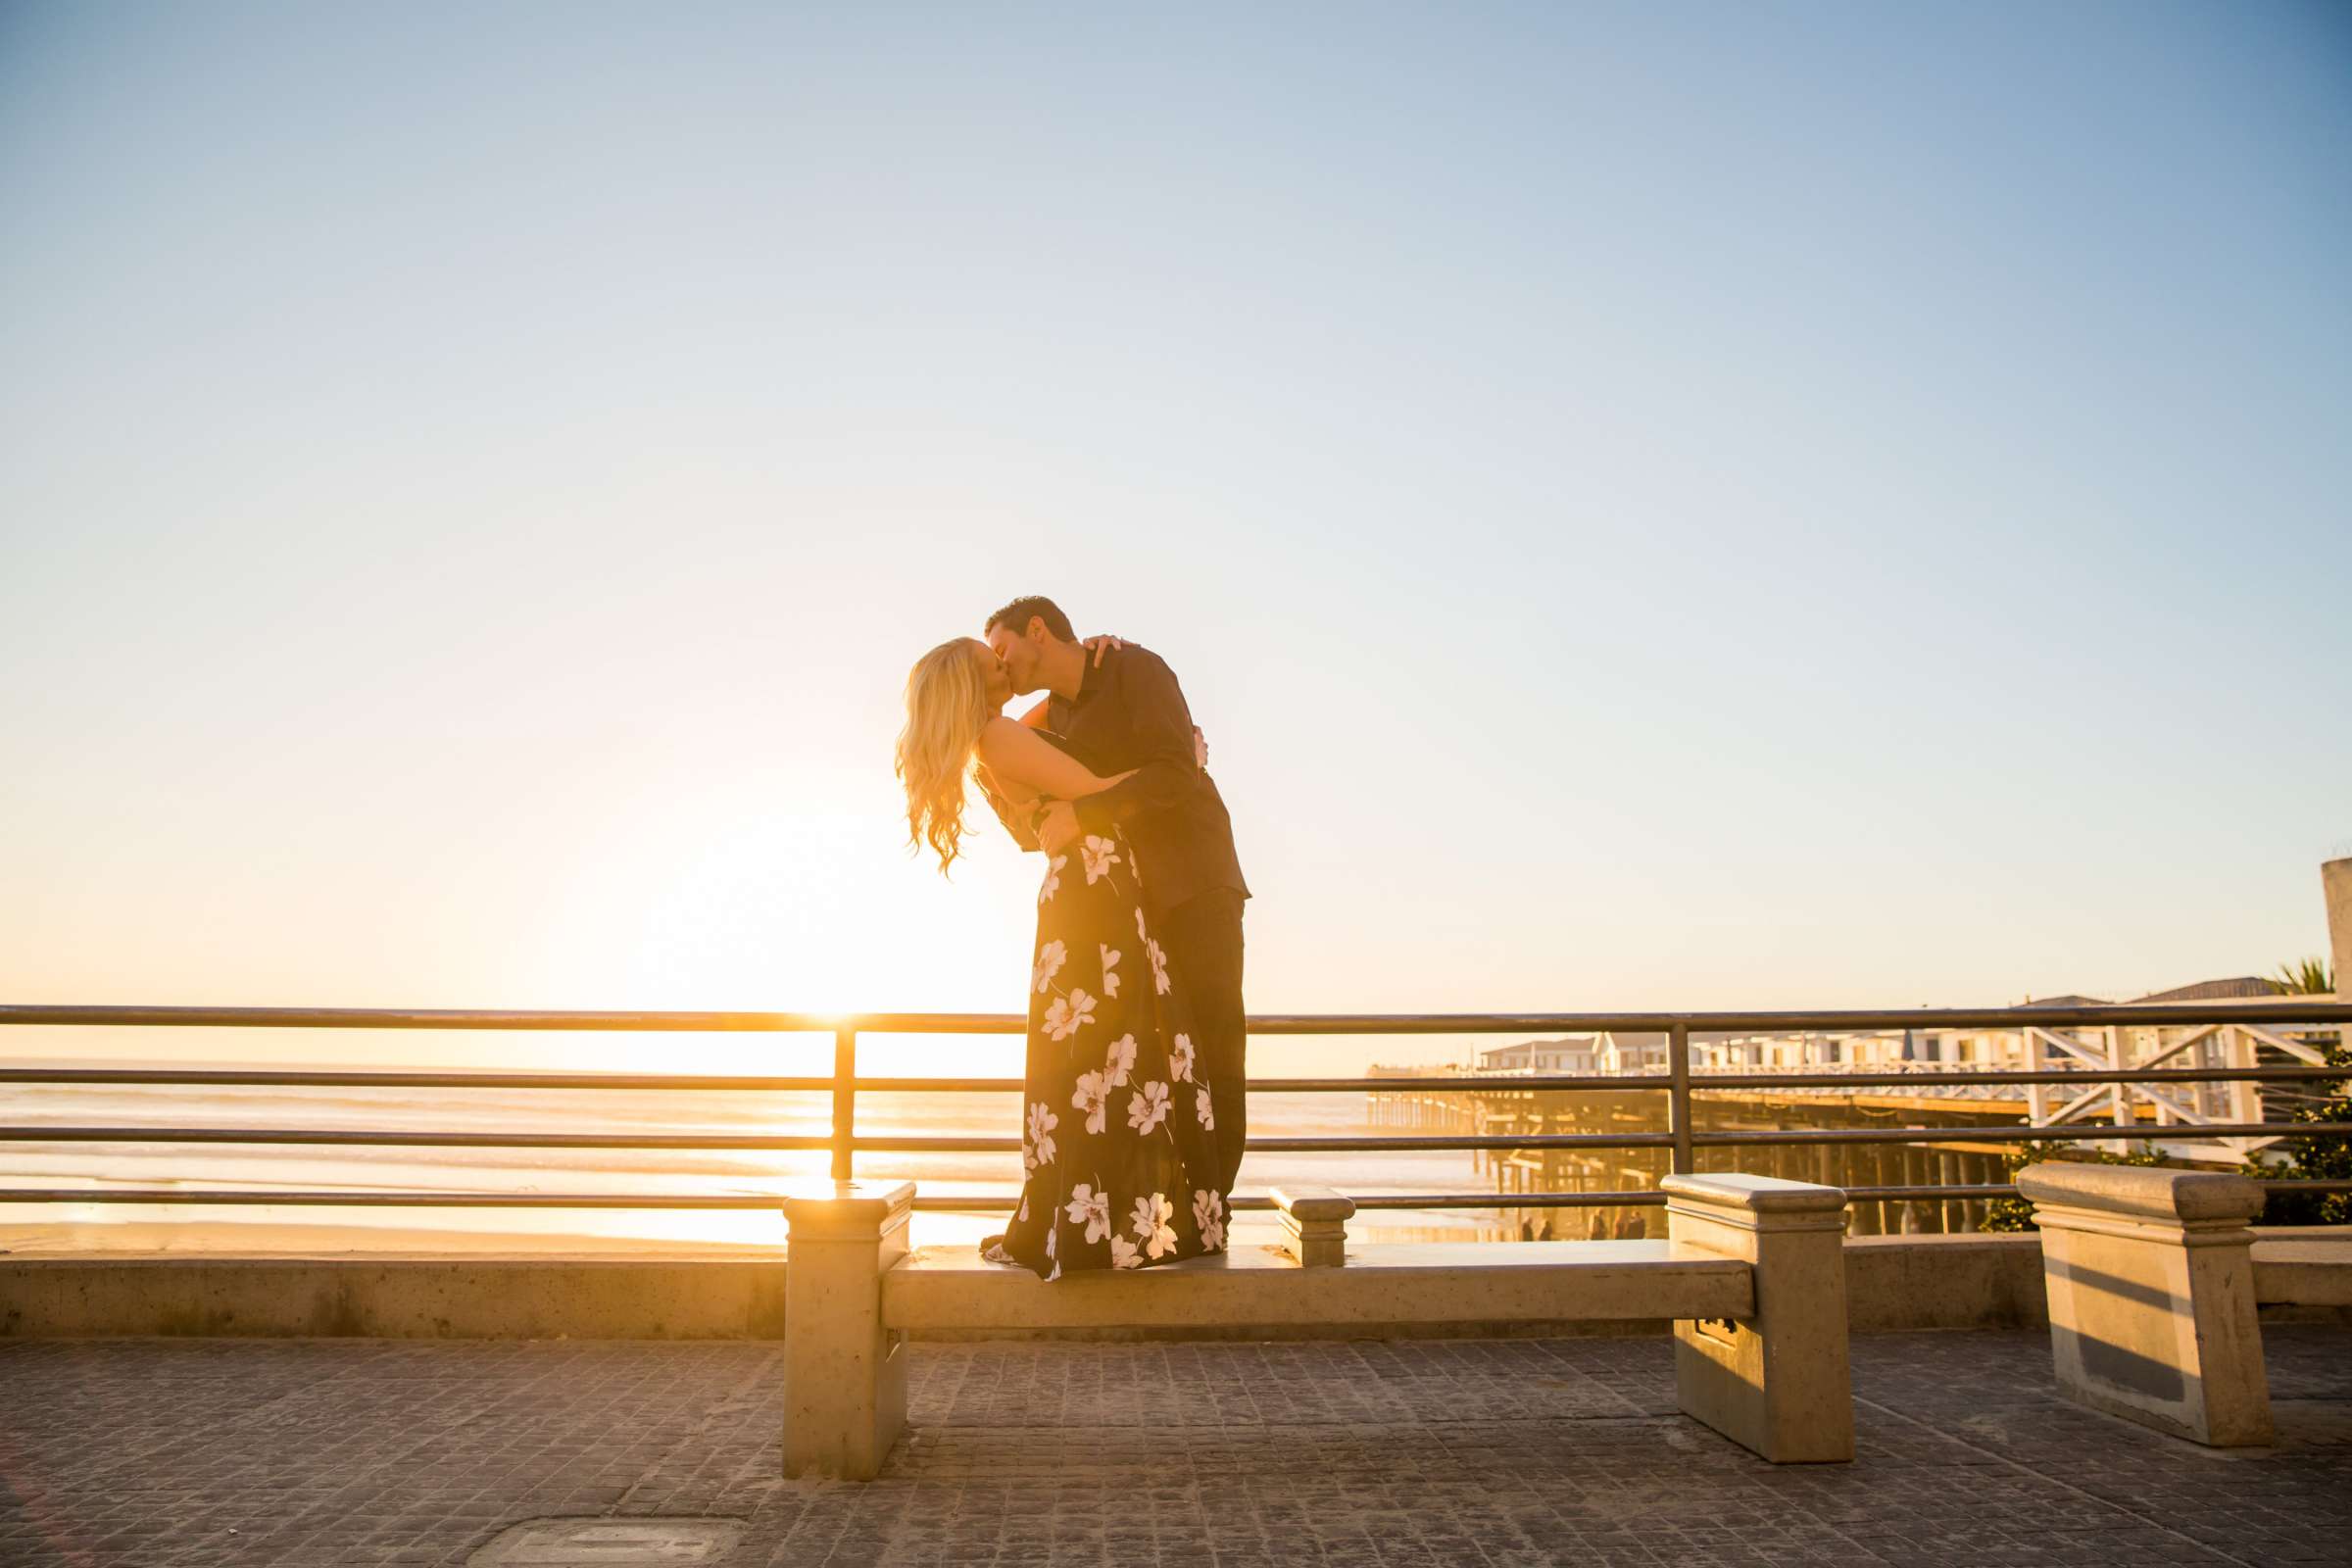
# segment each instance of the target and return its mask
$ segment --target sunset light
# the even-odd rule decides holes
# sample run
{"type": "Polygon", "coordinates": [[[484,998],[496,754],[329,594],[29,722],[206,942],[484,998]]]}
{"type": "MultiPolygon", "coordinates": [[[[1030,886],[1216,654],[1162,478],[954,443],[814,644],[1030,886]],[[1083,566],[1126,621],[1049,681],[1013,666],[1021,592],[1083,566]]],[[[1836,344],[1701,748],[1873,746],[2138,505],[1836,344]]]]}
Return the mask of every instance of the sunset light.
{"type": "Polygon", "coordinates": [[[109,1568],[542,1563],[1214,1567],[2352,1561],[2352,10],[2338,0],[1955,0],[1160,7],[0,0],[0,1564],[109,1568]]]}

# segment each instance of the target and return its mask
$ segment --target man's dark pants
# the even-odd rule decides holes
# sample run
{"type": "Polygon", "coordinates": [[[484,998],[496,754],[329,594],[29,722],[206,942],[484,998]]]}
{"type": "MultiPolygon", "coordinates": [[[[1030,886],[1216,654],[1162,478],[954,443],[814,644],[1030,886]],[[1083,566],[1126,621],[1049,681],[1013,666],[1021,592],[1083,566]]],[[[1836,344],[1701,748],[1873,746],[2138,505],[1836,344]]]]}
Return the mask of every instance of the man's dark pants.
{"type": "Polygon", "coordinates": [[[1220,1161],[1220,1191],[1230,1195],[1242,1162],[1248,1123],[1246,1065],[1247,1024],[1243,994],[1243,894],[1232,889],[1217,889],[1200,894],[1166,912],[1160,918],[1169,968],[1190,1001],[1197,1057],[1216,1108],[1215,1140],[1220,1161]]]}

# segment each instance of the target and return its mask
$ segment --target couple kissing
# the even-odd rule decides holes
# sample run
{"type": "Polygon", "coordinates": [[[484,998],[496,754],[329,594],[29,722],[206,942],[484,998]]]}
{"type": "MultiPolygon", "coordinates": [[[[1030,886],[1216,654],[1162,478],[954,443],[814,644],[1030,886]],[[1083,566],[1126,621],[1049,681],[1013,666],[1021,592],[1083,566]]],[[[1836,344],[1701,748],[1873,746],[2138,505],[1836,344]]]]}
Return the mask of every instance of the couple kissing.
{"type": "Polygon", "coordinates": [[[959,855],[968,779],[975,779],[1005,829],[1043,859],[1028,996],[1020,1200],[1006,1232],[984,1243],[983,1255],[1053,1280],[1077,1271],[1141,1267],[1223,1250],[1246,1132],[1243,881],[1226,808],[1205,767],[1205,750],[1173,670],[1150,650],[1106,636],[1080,641],[1053,600],[1028,596],[994,612],[981,639],[957,638],[927,653],[909,673],[897,759],[913,845],[937,855],[943,874],[959,855]],[[1045,694],[1020,720],[1002,712],[1012,697],[1045,694]]]}

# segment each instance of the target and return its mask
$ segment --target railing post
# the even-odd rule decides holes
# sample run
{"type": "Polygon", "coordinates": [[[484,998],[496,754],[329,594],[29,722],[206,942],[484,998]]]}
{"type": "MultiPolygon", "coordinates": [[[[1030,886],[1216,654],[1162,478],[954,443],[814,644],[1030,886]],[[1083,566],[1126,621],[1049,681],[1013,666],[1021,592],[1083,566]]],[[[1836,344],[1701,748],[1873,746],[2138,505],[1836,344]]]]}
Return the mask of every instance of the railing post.
{"type": "Polygon", "coordinates": [[[1690,1174],[1695,1171],[1691,1109],[1689,1027],[1683,1023],[1674,1023],[1669,1030],[1669,1121],[1672,1138],[1671,1169],[1674,1174],[1690,1174]]]}
{"type": "MultiPolygon", "coordinates": [[[[2131,1066],[2131,1031],[2123,1025],[2111,1025],[2106,1029],[2108,1061],[2111,1070],[2120,1072],[2131,1066]]],[[[2136,1126],[2136,1115],[2128,1086],[2119,1083],[2110,1086],[2110,1110],[2112,1123],[2121,1127],[2136,1126]]],[[[2130,1154],[2130,1143],[2120,1139],[2108,1146],[2118,1156],[2130,1154]]]]}
{"type": "MultiPolygon", "coordinates": [[[[2240,1080],[2228,1085],[2230,1108],[2229,1119],[2242,1123],[2258,1123],[2266,1119],[2260,1085],[2256,1082],[2240,1080]]],[[[2250,1068],[2260,1064],[2256,1044],[2246,1032],[2232,1025],[2222,1029],[2224,1066],[2231,1068],[2250,1068]]]]}
{"type": "Polygon", "coordinates": [[[845,1025],[837,1028],[835,1045],[831,1127],[831,1179],[837,1183],[852,1180],[857,1064],[857,1030],[845,1025]]]}
{"type": "MultiPolygon", "coordinates": [[[[2026,1071],[2039,1074],[2047,1069],[2047,1052],[2040,1032],[2029,1025],[2023,1032],[2026,1071]]],[[[2050,1086],[2036,1083],[2027,1086],[2028,1123],[2033,1126],[2042,1126],[2047,1124],[2050,1111],[2049,1097],[2050,1086]]]]}

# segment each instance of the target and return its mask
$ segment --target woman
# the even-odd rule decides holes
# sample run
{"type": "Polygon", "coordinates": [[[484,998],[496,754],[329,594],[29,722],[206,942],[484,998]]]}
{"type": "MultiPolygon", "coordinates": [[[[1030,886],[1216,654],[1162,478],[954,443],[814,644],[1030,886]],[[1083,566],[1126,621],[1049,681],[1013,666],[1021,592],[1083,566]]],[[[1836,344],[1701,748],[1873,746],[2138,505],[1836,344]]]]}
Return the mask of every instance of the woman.
{"type": "MultiPolygon", "coordinates": [[[[1028,1267],[1049,1281],[1078,1270],[1140,1267],[1223,1250],[1227,1215],[1211,1134],[1216,1109],[1184,1030],[1183,993],[1150,928],[1140,896],[1141,874],[1125,837],[1090,835],[1049,859],[1039,897],[1029,999],[1023,1127],[1024,1188],[1012,1223],[983,1255],[1028,1267]]],[[[1120,781],[1098,776],[1060,749],[1054,736],[1004,717],[997,710],[1009,694],[994,652],[976,639],[956,639],[926,654],[907,677],[906,725],[897,744],[897,773],[905,786],[911,842],[937,854],[943,875],[958,855],[968,774],[984,766],[1019,820],[1042,802],[1082,799],[1120,781]]]]}

